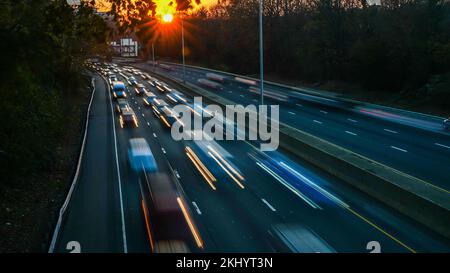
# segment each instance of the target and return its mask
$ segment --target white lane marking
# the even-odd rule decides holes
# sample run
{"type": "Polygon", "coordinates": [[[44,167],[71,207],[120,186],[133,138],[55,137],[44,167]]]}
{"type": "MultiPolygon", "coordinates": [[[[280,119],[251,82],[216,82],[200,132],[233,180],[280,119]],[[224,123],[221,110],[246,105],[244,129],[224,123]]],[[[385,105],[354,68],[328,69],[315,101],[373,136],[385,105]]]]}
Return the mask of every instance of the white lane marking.
{"type": "Polygon", "coordinates": [[[244,95],[240,95],[240,97],[244,98],[244,95]]]}
{"type": "Polygon", "coordinates": [[[345,131],[346,133],[354,136],[357,136],[357,134],[353,132],[349,131],[345,131]]]}
{"type": "Polygon", "coordinates": [[[193,201],[192,203],[196,211],[200,216],[202,213],[197,204],[195,204],[197,203],[193,201]]]}
{"type": "Polygon", "coordinates": [[[254,102],[258,102],[258,100],[257,99],[253,99],[254,102]]]}
{"type": "Polygon", "coordinates": [[[228,93],[232,93],[232,91],[228,91],[228,93]]]}
{"type": "Polygon", "coordinates": [[[154,133],[153,134],[153,135],[156,139],[157,135],[154,133]]]}
{"type": "Polygon", "coordinates": [[[179,179],[181,179],[181,178],[177,170],[174,170],[174,172],[175,176],[179,179]]]}
{"type": "Polygon", "coordinates": [[[161,148],[162,152],[165,154],[166,154],[166,150],[163,148],[161,148]]]}
{"type": "Polygon", "coordinates": [[[324,114],[328,114],[328,112],[323,110],[320,110],[320,112],[324,114]]]}
{"type": "Polygon", "coordinates": [[[320,124],[322,124],[322,122],[317,120],[313,120],[313,122],[320,124]]]}
{"type": "Polygon", "coordinates": [[[139,110],[142,110],[140,109],[142,108],[138,107],[139,110]]]}
{"type": "Polygon", "coordinates": [[[142,117],[145,117],[144,113],[142,113],[142,117]]]}
{"type": "Polygon", "coordinates": [[[135,101],[135,104],[137,104],[137,101],[135,101]]]}
{"type": "Polygon", "coordinates": [[[321,207],[317,205],[317,204],[302,193],[291,185],[281,177],[266,166],[265,165],[258,162],[256,162],[257,165],[267,172],[278,181],[293,193],[300,198],[306,203],[310,206],[315,209],[322,209],[321,207]]]}
{"type": "Polygon", "coordinates": [[[445,144],[435,143],[435,145],[450,149],[450,146],[444,145],[445,144]]]}
{"type": "Polygon", "coordinates": [[[396,131],[387,129],[383,129],[384,131],[389,132],[394,134],[398,134],[398,132],[396,131]]]}
{"type": "Polygon", "coordinates": [[[347,120],[354,123],[357,123],[359,121],[352,119],[348,118],[347,120]]]}
{"type": "Polygon", "coordinates": [[[112,118],[111,118],[113,125],[113,132],[115,148],[116,165],[118,177],[119,190],[120,208],[121,212],[122,232],[123,243],[124,253],[128,253],[127,246],[126,229],[125,225],[124,214],[124,210],[122,192],[122,186],[120,170],[118,158],[117,145],[117,139],[115,126],[114,117],[113,105],[112,103],[111,92],[108,92],[110,101],[111,111],[112,118]]]}
{"type": "Polygon", "coordinates": [[[396,150],[401,151],[406,153],[407,151],[407,150],[400,148],[399,148],[395,146],[390,146],[391,148],[396,150]]]}
{"type": "Polygon", "coordinates": [[[273,212],[276,212],[276,210],[268,201],[263,198],[261,199],[263,203],[267,205],[273,212]]]}
{"type": "Polygon", "coordinates": [[[303,105],[298,103],[296,105],[300,107],[303,107],[303,105]]]}
{"type": "Polygon", "coordinates": [[[292,115],[295,115],[295,113],[290,111],[288,113],[292,115]]]}

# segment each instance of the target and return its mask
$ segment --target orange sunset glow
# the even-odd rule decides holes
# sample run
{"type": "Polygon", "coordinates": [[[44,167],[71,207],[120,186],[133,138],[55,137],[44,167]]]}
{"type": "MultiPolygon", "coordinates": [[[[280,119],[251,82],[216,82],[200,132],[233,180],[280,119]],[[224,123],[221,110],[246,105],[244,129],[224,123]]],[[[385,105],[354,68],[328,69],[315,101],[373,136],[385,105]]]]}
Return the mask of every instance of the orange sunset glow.
{"type": "MultiPolygon", "coordinates": [[[[97,6],[99,11],[104,12],[109,11],[111,6],[111,4],[106,0],[97,0],[97,6]]],[[[201,8],[199,7],[204,7],[208,8],[217,3],[217,0],[201,0],[201,4],[199,5],[196,4],[195,1],[193,3],[194,9],[201,8]]],[[[155,2],[157,5],[158,6],[162,4],[164,7],[165,2],[170,2],[170,0],[155,0],[155,2]],[[160,3],[159,5],[157,4],[160,3]]]]}

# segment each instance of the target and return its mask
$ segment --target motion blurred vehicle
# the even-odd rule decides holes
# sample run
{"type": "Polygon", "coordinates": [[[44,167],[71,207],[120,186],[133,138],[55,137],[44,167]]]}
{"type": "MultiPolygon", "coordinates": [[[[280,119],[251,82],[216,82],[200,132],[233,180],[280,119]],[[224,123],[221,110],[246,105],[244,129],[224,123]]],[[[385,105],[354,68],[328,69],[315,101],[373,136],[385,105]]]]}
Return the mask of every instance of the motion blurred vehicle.
{"type": "Polygon", "coordinates": [[[221,90],[223,89],[222,85],[216,82],[206,79],[205,79],[201,78],[203,79],[198,79],[197,82],[199,85],[212,89],[217,90],[221,90]]]}
{"type": "Polygon", "coordinates": [[[110,75],[109,78],[109,82],[112,86],[112,83],[118,81],[118,79],[116,75],[110,75]]]}
{"type": "Polygon", "coordinates": [[[141,78],[145,80],[150,78],[148,74],[145,73],[141,73],[141,78]]]}
{"type": "Polygon", "coordinates": [[[160,118],[163,123],[168,127],[171,128],[171,127],[179,118],[174,111],[167,106],[165,106],[161,108],[160,114],[160,118]]]}
{"type": "Polygon", "coordinates": [[[142,84],[136,84],[135,91],[136,95],[143,95],[146,91],[147,93],[147,91],[144,85],[142,84]]]}
{"type": "Polygon", "coordinates": [[[125,108],[127,109],[122,109],[122,110],[119,117],[119,121],[121,128],[124,128],[125,126],[138,127],[138,121],[135,113],[132,108],[125,108]]]}
{"type": "Polygon", "coordinates": [[[121,98],[126,98],[126,88],[124,83],[120,81],[116,81],[118,82],[113,82],[112,84],[113,88],[112,86],[113,97],[116,99],[121,98]]]}
{"type": "Polygon", "coordinates": [[[187,100],[185,96],[181,93],[174,89],[173,89],[171,93],[165,95],[170,103],[175,104],[186,104],[187,102],[187,100]]]}
{"type": "Polygon", "coordinates": [[[185,200],[184,196],[178,189],[174,181],[174,178],[166,174],[160,173],[144,173],[141,174],[141,205],[148,235],[151,248],[153,252],[165,253],[167,252],[182,253],[191,252],[191,249],[202,249],[204,245],[192,216],[192,214],[185,200]]]}
{"type": "Polygon", "coordinates": [[[450,116],[449,118],[444,120],[443,122],[443,126],[444,130],[450,130],[450,116]]]}
{"type": "Polygon", "coordinates": [[[150,92],[146,92],[144,95],[143,102],[144,100],[144,102],[147,106],[151,106],[152,104],[153,99],[157,98],[156,97],[156,95],[154,93],[150,92]]]}
{"type": "Polygon", "coordinates": [[[161,112],[164,107],[168,106],[167,102],[166,102],[163,100],[158,98],[154,98],[151,102],[152,108],[154,113],[158,118],[161,114],[161,112]]]}
{"type": "Polygon", "coordinates": [[[137,85],[138,83],[135,77],[134,76],[130,76],[128,79],[129,86],[130,85],[137,85]]]}
{"type": "Polygon", "coordinates": [[[125,99],[118,99],[117,102],[116,107],[116,111],[119,113],[121,113],[126,110],[130,108],[130,106],[127,100],[125,99]]]}
{"type": "Polygon", "coordinates": [[[132,169],[137,172],[141,172],[141,171],[150,173],[155,172],[158,170],[157,164],[154,157],[149,145],[144,138],[133,138],[129,140],[128,158],[129,162],[132,169]]]}
{"type": "Polygon", "coordinates": [[[225,83],[225,81],[226,77],[224,76],[213,73],[207,73],[206,76],[207,79],[213,81],[221,83],[225,83]]]}
{"type": "Polygon", "coordinates": [[[270,227],[269,233],[271,236],[270,240],[274,248],[279,252],[286,253],[286,252],[299,253],[335,253],[336,251],[324,240],[318,235],[314,232],[308,228],[302,225],[298,224],[277,224],[270,227]]]}

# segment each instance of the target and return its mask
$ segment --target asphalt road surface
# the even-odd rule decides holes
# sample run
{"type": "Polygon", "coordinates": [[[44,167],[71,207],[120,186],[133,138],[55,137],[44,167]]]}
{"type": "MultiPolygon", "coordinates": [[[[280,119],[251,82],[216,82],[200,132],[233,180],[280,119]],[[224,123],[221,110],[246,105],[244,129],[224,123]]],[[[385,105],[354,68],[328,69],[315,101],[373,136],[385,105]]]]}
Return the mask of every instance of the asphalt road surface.
{"type": "MultiPolygon", "coordinates": [[[[450,244],[448,240],[432,232],[420,224],[401,215],[370,197],[298,159],[280,152],[262,153],[251,144],[243,141],[219,141],[210,143],[243,178],[238,184],[227,172],[208,155],[201,143],[193,141],[174,141],[168,128],[153,113],[134,92],[132,87],[128,87],[128,101],[138,116],[139,128],[121,128],[108,85],[101,76],[95,75],[96,89],[92,104],[85,150],[83,154],[79,178],[60,229],[54,252],[68,252],[68,242],[79,242],[81,252],[151,252],[140,202],[140,192],[137,175],[130,169],[127,157],[128,142],[130,138],[142,137],[147,140],[161,172],[174,173],[181,184],[200,235],[204,242],[204,249],[191,249],[195,252],[277,252],[271,228],[280,224],[300,225],[308,229],[333,250],[339,252],[369,252],[368,244],[374,241],[379,243],[382,252],[411,252],[450,251],[450,244]],[[185,147],[190,146],[216,178],[215,189],[211,187],[186,155],[185,147]]],[[[323,115],[323,122],[330,123],[325,130],[319,130],[320,126],[301,127],[302,129],[313,128],[320,132],[332,134],[345,129],[342,120],[346,114],[319,113],[311,116],[323,115]]],[[[353,128],[362,142],[374,140],[364,140],[364,134],[387,140],[385,133],[374,134],[375,125],[370,125],[371,130],[363,129],[370,124],[369,118],[358,117],[359,129],[353,128]]],[[[356,141],[349,141],[353,136],[343,134],[342,141],[347,141],[357,148],[356,141]]],[[[158,96],[164,95],[154,90],[147,82],[135,77],[158,96]]],[[[406,133],[405,128],[395,128],[400,136],[406,133]]],[[[386,157],[394,156],[396,152],[386,149],[386,157]]],[[[122,73],[118,80],[125,80],[130,74],[122,73]]],[[[282,112],[282,119],[290,120],[289,114],[282,112]]],[[[310,106],[305,110],[300,108],[295,111],[313,111],[310,106]]],[[[444,156],[439,165],[449,161],[444,156]]],[[[297,117],[293,121],[308,119],[297,117]]],[[[412,151],[404,158],[411,158],[412,151]]]]}

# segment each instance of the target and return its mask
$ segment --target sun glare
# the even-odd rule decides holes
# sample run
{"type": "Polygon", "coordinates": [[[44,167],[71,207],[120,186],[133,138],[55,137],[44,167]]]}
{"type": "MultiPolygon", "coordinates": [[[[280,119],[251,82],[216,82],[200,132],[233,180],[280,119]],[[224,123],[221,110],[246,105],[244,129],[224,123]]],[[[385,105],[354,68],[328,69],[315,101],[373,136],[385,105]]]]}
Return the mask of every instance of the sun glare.
{"type": "Polygon", "coordinates": [[[164,23],[171,23],[173,20],[173,15],[169,13],[168,13],[164,15],[163,15],[162,19],[164,23]]]}

